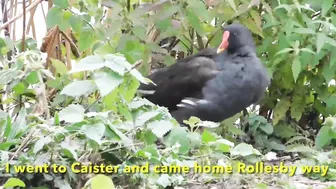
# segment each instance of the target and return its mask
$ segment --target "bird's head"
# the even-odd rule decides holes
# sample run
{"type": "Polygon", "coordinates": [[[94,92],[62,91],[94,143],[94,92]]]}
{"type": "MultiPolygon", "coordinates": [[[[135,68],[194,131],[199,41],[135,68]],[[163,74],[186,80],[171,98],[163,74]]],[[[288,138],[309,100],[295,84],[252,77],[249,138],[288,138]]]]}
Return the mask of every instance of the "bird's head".
{"type": "Polygon", "coordinates": [[[244,26],[240,24],[236,23],[234,23],[224,27],[224,32],[222,37],[222,41],[220,45],[217,50],[217,53],[220,53],[226,50],[233,52],[237,49],[242,48],[240,47],[248,46],[255,51],[255,43],[252,36],[251,32],[244,26]]]}

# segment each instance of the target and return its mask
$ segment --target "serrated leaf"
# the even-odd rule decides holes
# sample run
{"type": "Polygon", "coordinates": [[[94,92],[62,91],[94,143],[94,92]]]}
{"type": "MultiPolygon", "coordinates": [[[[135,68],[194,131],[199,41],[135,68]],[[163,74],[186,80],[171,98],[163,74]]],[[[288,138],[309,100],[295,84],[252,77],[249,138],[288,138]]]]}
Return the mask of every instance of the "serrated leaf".
{"type": "Polygon", "coordinates": [[[317,52],[321,52],[320,51],[324,45],[325,41],[326,43],[326,38],[327,36],[323,33],[318,33],[317,36],[316,40],[316,44],[317,52]]]}
{"type": "Polygon", "coordinates": [[[222,152],[226,153],[230,152],[231,149],[234,145],[235,144],[225,139],[220,139],[216,141],[217,145],[216,146],[216,150],[220,150],[222,152]]]}
{"type": "Polygon", "coordinates": [[[63,95],[65,95],[73,97],[87,96],[94,92],[96,88],[96,87],[92,81],[90,80],[84,80],[80,81],[75,81],[69,84],[64,87],[60,94],[63,95]]]}
{"type": "Polygon", "coordinates": [[[300,59],[299,57],[295,57],[292,64],[292,70],[294,81],[295,83],[301,71],[301,64],[300,59]]]}
{"type": "Polygon", "coordinates": [[[333,46],[336,47],[336,41],[335,40],[331,38],[326,36],[326,38],[325,38],[327,43],[328,43],[333,46]]]}
{"type": "Polygon", "coordinates": [[[63,16],[63,10],[61,8],[57,7],[51,7],[53,8],[49,9],[47,14],[46,21],[46,25],[48,29],[54,27],[56,25],[60,24],[62,20],[63,16]]]}
{"type": "Polygon", "coordinates": [[[276,125],[279,121],[285,117],[286,113],[290,106],[290,101],[286,99],[281,99],[280,102],[277,103],[274,109],[273,120],[273,125],[276,125]]]}
{"type": "Polygon", "coordinates": [[[196,0],[192,0],[194,1],[189,1],[189,5],[188,6],[192,11],[193,12],[198,13],[199,16],[205,20],[209,21],[209,22],[211,21],[211,17],[208,10],[207,11],[206,6],[202,1],[196,0]]]}
{"type": "Polygon", "coordinates": [[[3,186],[4,188],[8,188],[21,187],[26,187],[25,183],[21,180],[17,178],[9,178],[3,186]]]}
{"type": "Polygon", "coordinates": [[[72,104],[70,105],[59,112],[59,116],[60,120],[63,120],[69,123],[76,123],[84,120],[84,115],[85,109],[80,105],[76,105],[72,104]]]}
{"type": "Polygon", "coordinates": [[[264,38],[263,32],[260,26],[259,28],[258,26],[255,21],[254,21],[250,18],[245,19],[247,18],[242,19],[244,18],[238,20],[240,21],[240,22],[248,28],[252,32],[258,35],[263,38],[264,38]]]}
{"type": "Polygon", "coordinates": [[[115,189],[114,183],[113,183],[112,179],[105,175],[102,175],[101,174],[94,176],[91,180],[91,188],[94,189],[115,189]]]}
{"type": "Polygon", "coordinates": [[[293,32],[301,34],[315,34],[315,31],[313,29],[309,28],[295,28],[294,27],[293,32]]]}
{"type": "Polygon", "coordinates": [[[277,55],[289,52],[295,50],[292,48],[285,48],[276,53],[276,55],[277,55]]]}
{"type": "Polygon", "coordinates": [[[136,118],[135,123],[136,126],[142,126],[148,121],[153,118],[157,116],[160,112],[156,111],[151,111],[143,113],[141,115],[136,118]]]}
{"type": "Polygon", "coordinates": [[[300,51],[307,52],[313,54],[317,54],[315,52],[310,49],[306,48],[301,48],[300,51]]]}
{"type": "Polygon", "coordinates": [[[254,149],[252,145],[244,143],[240,143],[231,150],[231,155],[234,156],[241,156],[245,157],[251,155],[261,155],[261,154],[258,150],[254,149]]]}
{"type": "Polygon", "coordinates": [[[99,69],[104,67],[105,64],[103,59],[98,55],[90,55],[92,56],[88,56],[80,60],[79,63],[75,64],[69,73],[74,73],[84,71],[91,71],[99,69]]]}
{"type": "Polygon", "coordinates": [[[305,102],[305,98],[299,95],[295,95],[292,99],[292,101],[290,109],[291,117],[296,120],[299,121],[301,117],[303,112],[304,112],[306,106],[305,102]]]}
{"type": "Polygon", "coordinates": [[[311,148],[307,146],[300,144],[292,144],[294,145],[287,146],[285,151],[288,152],[292,152],[307,153],[316,153],[314,152],[316,151],[311,148]]]}
{"type": "Polygon", "coordinates": [[[154,121],[147,124],[147,128],[151,130],[158,138],[160,138],[164,136],[166,134],[172,129],[173,125],[171,121],[165,120],[161,120],[159,121],[154,121]]]}
{"type": "Polygon", "coordinates": [[[101,140],[105,133],[105,125],[102,123],[95,123],[97,124],[89,125],[85,125],[81,128],[81,132],[83,132],[87,138],[88,138],[95,141],[96,142],[100,145],[102,144],[102,140],[101,140]]]}
{"type": "Polygon", "coordinates": [[[189,138],[190,142],[191,148],[198,148],[202,146],[202,139],[200,134],[196,132],[192,132],[188,134],[187,137],[189,138]]]}
{"type": "Polygon", "coordinates": [[[181,154],[185,154],[189,152],[191,146],[190,145],[190,141],[188,137],[185,137],[189,134],[184,127],[173,127],[171,131],[167,137],[165,141],[165,145],[169,147],[179,144],[180,145],[179,149],[179,153],[181,154]]]}
{"type": "Polygon", "coordinates": [[[164,188],[166,188],[166,187],[171,185],[170,178],[171,177],[167,174],[161,174],[159,178],[157,179],[156,183],[164,188]]]}
{"type": "Polygon", "coordinates": [[[94,74],[94,81],[96,84],[100,92],[100,93],[103,97],[110,93],[111,92],[123,82],[123,77],[116,73],[111,72],[109,73],[103,72],[99,72],[94,74]]]}
{"type": "Polygon", "coordinates": [[[203,30],[201,22],[194,12],[188,11],[187,14],[187,18],[189,23],[195,30],[199,35],[204,35],[204,30],[203,30]]]}
{"type": "Polygon", "coordinates": [[[331,127],[325,126],[321,127],[321,128],[317,134],[316,138],[315,139],[315,146],[317,149],[321,149],[322,148],[328,144],[329,144],[332,138],[329,136],[330,128],[331,127]]]}
{"type": "Polygon", "coordinates": [[[261,28],[262,23],[261,18],[259,12],[258,12],[254,10],[250,10],[250,14],[254,21],[256,23],[259,28],[261,28]]]}
{"type": "Polygon", "coordinates": [[[42,136],[35,144],[33,150],[33,151],[35,154],[41,150],[44,146],[48,144],[53,140],[50,139],[52,138],[48,136],[44,137],[42,136]]]}
{"type": "Polygon", "coordinates": [[[326,14],[333,5],[334,1],[335,0],[323,0],[322,3],[322,16],[325,16],[326,14]]]}
{"type": "Polygon", "coordinates": [[[231,8],[236,12],[237,12],[236,4],[235,4],[234,0],[228,0],[228,2],[231,8]]]}

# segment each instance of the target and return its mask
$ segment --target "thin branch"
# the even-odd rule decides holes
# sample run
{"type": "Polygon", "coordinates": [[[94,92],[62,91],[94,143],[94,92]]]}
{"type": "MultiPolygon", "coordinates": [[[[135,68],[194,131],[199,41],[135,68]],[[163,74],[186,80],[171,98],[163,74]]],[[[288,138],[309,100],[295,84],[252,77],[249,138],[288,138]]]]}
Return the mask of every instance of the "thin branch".
{"type": "MultiPolygon", "coordinates": [[[[0,31],[7,27],[10,24],[14,22],[18,19],[22,17],[23,15],[23,13],[20,14],[14,17],[5,23],[0,27],[0,31]]],[[[37,0],[35,1],[25,9],[23,9],[27,12],[29,12],[30,11],[40,3],[44,0],[37,0]]]]}
{"type": "Polygon", "coordinates": [[[26,33],[25,35],[26,31],[26,0],[23,0],[22,6],[23,12],[23,24],[22,29],[23,29],[22,33],[21,48],[21,52],[24,52],[25,50],[25,39],[26,33]]]}
{"type": "Polygon", "coordinates": [[[70,37],[62,31],[60,30],[59,29],[60,32],[66,40],[67,41],[69,42],[71,46],[75,49],[77,54],[80,55],[80,52],[76,45],[72,40],[71,38],[70,40],[70,37]]]}

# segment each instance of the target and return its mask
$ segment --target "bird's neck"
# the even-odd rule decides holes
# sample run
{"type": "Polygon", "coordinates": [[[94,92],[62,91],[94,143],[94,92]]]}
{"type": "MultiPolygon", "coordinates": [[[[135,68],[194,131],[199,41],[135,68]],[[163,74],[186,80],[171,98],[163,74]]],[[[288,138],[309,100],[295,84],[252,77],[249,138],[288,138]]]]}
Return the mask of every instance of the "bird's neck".
{"type": "Polygon", "coordinates": [[[247,45],[246,45],[244,46],[243,46],[239,48],[237,48],[233,50],[228,49],[227,52],[228,55],[235,56],[246,56],[255,55],[256,53],[255,48],[253,48],[247,45]]]}

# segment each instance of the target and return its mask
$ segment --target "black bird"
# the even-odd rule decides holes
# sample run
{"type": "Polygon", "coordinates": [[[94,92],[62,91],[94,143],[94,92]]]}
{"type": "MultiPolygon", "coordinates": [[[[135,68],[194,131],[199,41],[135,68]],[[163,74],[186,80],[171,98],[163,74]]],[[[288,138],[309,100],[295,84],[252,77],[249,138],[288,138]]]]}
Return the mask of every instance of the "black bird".
{"type": "Polygon", "coordinates": [[[167,107],[175,119],[181,123],[192,116],[196,116],[203,120],[218,122],[230,117],[243,110],[252,104],[257,103],[264,95],[266,89],[270,83],[270,78],[265,67],[256,55],[256,47],[250,31],[245,27],[238,23],[234,23],[225,27],[221,45],[217,49],[205,49],[196,54],[180,60],[171,66],[162,69],[148,76],[156,85],[150,84],[142,84],[139,88],[142,92],[147,91],[152,91],[152,94],[145,94],[144,97],[155,104],[167,107]]]}

